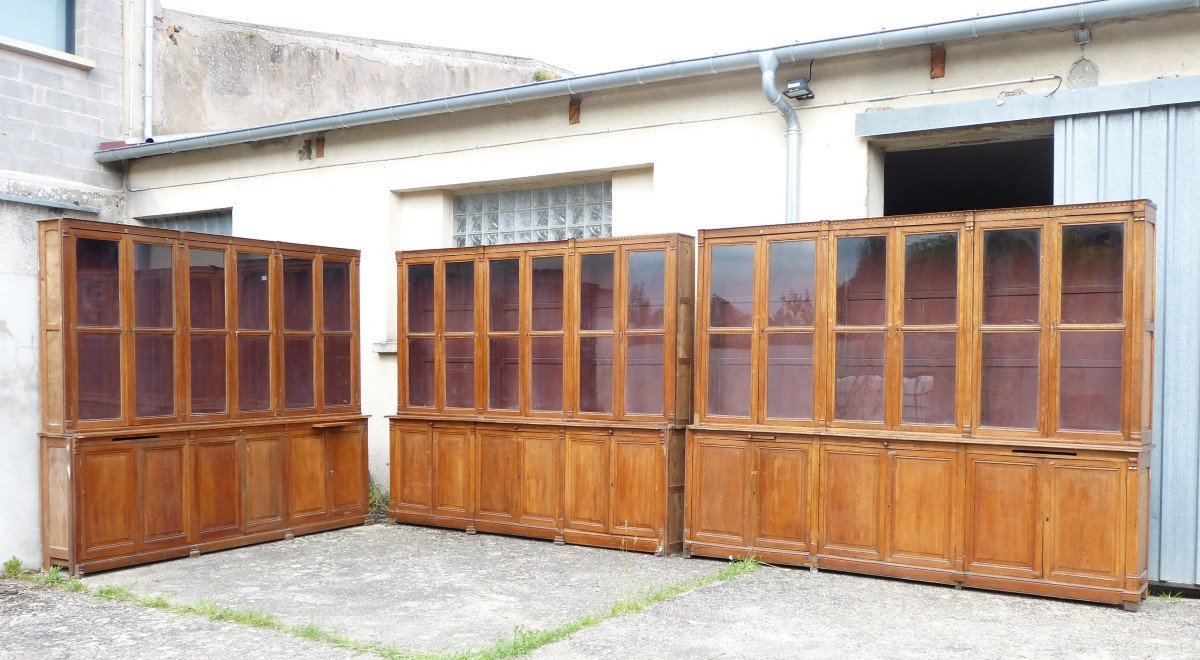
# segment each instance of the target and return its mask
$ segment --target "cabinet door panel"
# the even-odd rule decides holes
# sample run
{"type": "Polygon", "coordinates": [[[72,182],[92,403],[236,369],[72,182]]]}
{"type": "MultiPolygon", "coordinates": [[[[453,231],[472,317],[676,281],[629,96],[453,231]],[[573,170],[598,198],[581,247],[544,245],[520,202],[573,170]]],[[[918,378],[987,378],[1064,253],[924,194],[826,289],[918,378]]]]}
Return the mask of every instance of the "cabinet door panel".
{"type": "Polygon", "coordinates": [[[239,457],[239,444],[237,438],[201,440],[194,447],[194,467],[196,536],[198,540],[208,540],[241,533],[241,467],[239,457]]]}
{"type": "Polygon", "coordinates": [[[858,558],[876,559],[882,555],[882,476],[883,450],[869,447],[832,447],[822,447],[821,522],[820,549],[822,553],[858,558]]]}
{"type": "Polygon", "coordinates": [[[957,456],[954,452],[914,451],[895,451],[889,458],[889,562],[952,569],[954,553],[954,524],[955,480],[957,456]]]}
{"type": "Polygon", "coordinates": [[[318,522],[326,518],[328,514],[327,503],[327,451],[324,433],[311,431],[290,436],[289,468],[290,524],[295,525],[318,522]]]}
{"type": "Polygon", "coordinates": [[[749,518],[747,448],[746,441],[717,438],[698,438],[693,441],[691,463],[691,479],[694,486],[691,499],[692,511],[689,515],[690,540],[741,546],[748,546],[747,526],[749,518]]]}
{"type": "Polygon", "coordinates": [[[754,449],[754,473],[753,502],[755,510],[754,546],[804,551],[808,551],[810,503],[810,448],[802,445],[760,446],[754,449]]]}
{"type": "Polygon", "coordinates": [[[663,453],[657,437],[618,437],[612,440],[612,516],[611,525],[613,533],[644,537],[657,535],[662,518],[661,511],[665,498],[661,490],[663,453]]]}
{"type": "Polygon", "coordinates": [[[393,475],[391,487],[394,493],[393,497],[398,509],[419,513],[429,513],[432,509],[432,470],[431,461],[432,431],[427,427],[414,429],[401,427],[394,430],[393,434],[392,471],[393,475]]]}
{"type": "Polygon", "coordinates": [[[81,528],[80,532],[81,559],[98,558],[131,552],[135,548],[138,532],[135,511],[137,483],[135,448],[127,446],[114,450],[106,448],[102,451],[82,451],[79,457],[80,473],[82,485],[79,500],[81,528]]]}
{"type": "Polygon", "coordinates": [[[246,437],[244,466],[246,494],[245,499],[245,529],[247,533],[280,528],[284,522],[284,486],[283,481],[284,439],[277,435],[246,437]]]}
{"type": "Polygon", "coordinates": [[[1121,576],[1123,520],[1121,514],[1123,464],[1119,462],[1052,461],[1048,461],[1049,505],[1046,547],[1047,577],[1054,580],[1114,587],[1121,576]]]}
{"type": "Polygon", "coordinates": [[[558,472],[558,451],[559,439],[556,434],[537,434],[529,433],[520,438],[521,451],[520,484],[521,499],[520,506],[520,521],[524,524],[546,527],[556,527],[558,503],[558,482],[556,476],[558,472]]]}
{"type": "Polygon", "coordinates": [[[471,449],[470,432],[461,429],[445,430],[434,429],[434,451],[435,473],[433,508],[435,514],[460,518],[469,517],[470,486],[469,471],[469,458],[471,449]]]}
{"type": "Polygon", "coordinates": [[[610,436],[599,435],[571,434],[566,439],[566,485],[565,524],[567,528],[602,533],[608,532],[610,477],[609,466],[610,436]]]}
{"type": "Polygon", "coordinates": [[[478,433],[478,499],[477,514],[478,518],[510,523],[515,520],[516,505],[517,475],[514,446],[516,441],[512,434],[487,431],[478,433]]]}
{"type": "Polygon", "coordinates": [[[143,495],[142,548],[147,549],[177,545],[186,542],[186,523],[184,511],[184,445],[180,443],[172,446],[147,447],[141,451],[141,471],[143,495]]]}
{"type": "Polygon", "coordinates": [[[1042,508],[1040,490],[1041,459],[1006,456],[976,456],[968,457],[967,532],[966,571],[973,572],[1038,578],[1041,574],[1042,548],[1042,508]]]}
{"type": "Polygon", "coordinates": [[[367,486],[365,474],[366,449],[364,439],[364,430],[360,425],[346,428],[327,430],[325,434],[329,450],[330,464],[329,507],[332,515],[352,515],[365,514],[367,510],[367,486]]]}

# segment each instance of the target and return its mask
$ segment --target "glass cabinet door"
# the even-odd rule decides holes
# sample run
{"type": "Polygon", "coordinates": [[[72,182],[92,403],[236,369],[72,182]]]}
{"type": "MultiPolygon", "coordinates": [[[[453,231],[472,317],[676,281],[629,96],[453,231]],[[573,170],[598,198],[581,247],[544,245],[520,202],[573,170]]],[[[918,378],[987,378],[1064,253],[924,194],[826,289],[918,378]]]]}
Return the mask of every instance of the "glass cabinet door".
{"type": "Polygon", "coordinates": [[[765,315],[765,346],[764,418],[772,419],[811,420],[814,414],[814,345],[816,314],[816,240],[782,240],[767,242],[767,295],[765,315]]]}
{"type": "Polygon", "coordinates": [[[836,239],[835,361],[834,418],[838,420],[880,423],[884,422],[886,333],[887,327],[887,235],[840,237],[836,239]]]}
{"type": "Polygon", "coordinates": [[[322,292],[322,358],[323,406],[344,406],[353,404],[352,308],[353,296],[351,289],[351,266],[350,262],[331,260],[324,257],[321,268],[322,292]]]}
{"type": "Polygon", "coordinates": [[[197,415],[227,413],[226,372],[227,359],[226,292],[225,260],[227,253],[223,250],[190,248],[188,252],[189,340],[190,379],[189,383],[190,413],[197,415]]]}
{"type": "Polygon", "coordinates": [[[991,229],[984,232],[983,249],[981,372],[979,421],[982,426],[1030,430],[1038,429],[1041,322],[1041,228],[991,229]]]}
{"type": "Polygon", "coordinates": [[[242,412],[262,412],[271,410],[271,346],[270,291],[271,279],[269,254],[254,252],[238,252],[236,259],[237,339],[236,344],[237,360],[238,410],[242,412]]]}
{"type": "Polygon", "coordinates": [[[900,420],[903,425],[956,425],[957,374],[958,286],[959,233],[953,231],[904,235],[904,297],[901,337],[903,347],[900,395],[900,420]]]}
{"type": "Polygon", "coordinates": [[[664,410],[665,374],[664,356],[665,336],[664,332],[666,285],[666,256],[664,250],[645,250],[626,252],[626,278],[625,297],[626,301],[624,357],[625,361],[624,388],[624,412],[629,415],[662,415],[664,410]]]}
{"type": "Polygon", "coordinates": [[[175,414],[174,361],[174,248],[169,245],[151,244],[134,242],[133,246],[134,276],[134,303],[135,417],[170,417],[175,414]]]}
{"type": "Polygon", "coordinates": [[[435,331],[434,310],[435,300],[434,263],[406,265],[407,299],[405,319],[405,362],[407,366],[406,390],[408,407],[433,407],[435,403],[435,331]]]}
{"type": "Polygon", "coordinates": [[[80,421],[118,419],[122,417],[122,378],[120,302],[121,249],[118,241],[80,237],[75,239],[74,261],[75,317],[75,400],[77,417],[80,421]]]}
{"type": "Polygon", "coordinates": [[[444,337],[443,342],[444,404],[446,408],[475,409],[475,357],[474,353],[475,305],[475,261],[452,261],[443,264],[444,305],[443,318],[444,337]]]}
{"type": "Polygon", "coordinates": [[[609,415],[613,413],[615,312],[615,252],[582,253],[579,258],[579,331],[578,380],[579,412],[583,414],[592,413],[609,415]]]}
{"type": "Polygon", "coordinates": [[[710,278],[707,305],[708,321],[708,339],[706,415],[744,418],[751,417],[752,386],[751,375],[753,335],[755,327],[754,319],[755,243],[750,243],[712,245],[710,253],[710,278]]]}
{"type": "Polygon", "coordinates": [[[564,260],[562,256],[531,257],[530,366],[530,411],[559,412],[563,411],[564,321],[565,281],[564,260]]]}
{"type": "Polygon", "coordinates": [[[306,409],[315,407],[314,344],[315,340],[314,323],[313,259],[286,257],[283,262],[283,401],[285,409],[306,409]]]}
{"type": "Polygon", "coordinates": [[[493,410],[516,411],[521,408],[520,393],[520,286],[521,260],[517,257],[488,260],[488,408],[493,410]]]}

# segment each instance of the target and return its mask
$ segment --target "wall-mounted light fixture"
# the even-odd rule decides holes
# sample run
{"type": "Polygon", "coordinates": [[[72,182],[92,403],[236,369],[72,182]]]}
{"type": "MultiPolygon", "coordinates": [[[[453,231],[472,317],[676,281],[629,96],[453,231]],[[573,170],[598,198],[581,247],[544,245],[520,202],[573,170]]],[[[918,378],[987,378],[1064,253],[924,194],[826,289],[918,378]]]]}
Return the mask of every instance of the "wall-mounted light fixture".
{"type": "Polygon", "coordinates": [[[792,79],[787,81],[783,94],[790,99],[799,100],[808,100],[812,99],[816,96],[809,85],[809,80],[803,77],[792,79]]]}

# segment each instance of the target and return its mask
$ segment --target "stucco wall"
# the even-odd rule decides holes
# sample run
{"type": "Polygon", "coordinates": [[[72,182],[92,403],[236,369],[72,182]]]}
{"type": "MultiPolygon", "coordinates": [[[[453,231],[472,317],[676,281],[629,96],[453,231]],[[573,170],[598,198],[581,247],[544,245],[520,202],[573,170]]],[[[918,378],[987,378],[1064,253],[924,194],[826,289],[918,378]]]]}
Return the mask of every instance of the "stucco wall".
{"type": "Polygon", "coordinates": [[[164,9],[156,22],[155,131],[159,134],[177,134],[239,128],[340,112],[377,107],[408,101],[532,82],[535,70],[561,71],[542,62],[525,58],[324,34],[235,22],[164,9]]]}

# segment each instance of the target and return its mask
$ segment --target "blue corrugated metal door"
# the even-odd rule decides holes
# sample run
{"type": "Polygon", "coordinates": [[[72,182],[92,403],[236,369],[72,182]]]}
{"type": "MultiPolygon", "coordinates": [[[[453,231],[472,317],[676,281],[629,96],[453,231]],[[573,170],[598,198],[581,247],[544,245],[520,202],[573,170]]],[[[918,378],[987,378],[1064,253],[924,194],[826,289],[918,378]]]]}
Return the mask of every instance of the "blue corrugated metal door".
{"type": "Polygon", "coordinates": [[[1150,544],[1150,580],[1200,585],[1200,294],[1200,104],[1062,118],[1055,124],[1055,203],[1079,203],[1147,198],[1157,205],[1157,256],[1155,413],[1150,544]]]}

